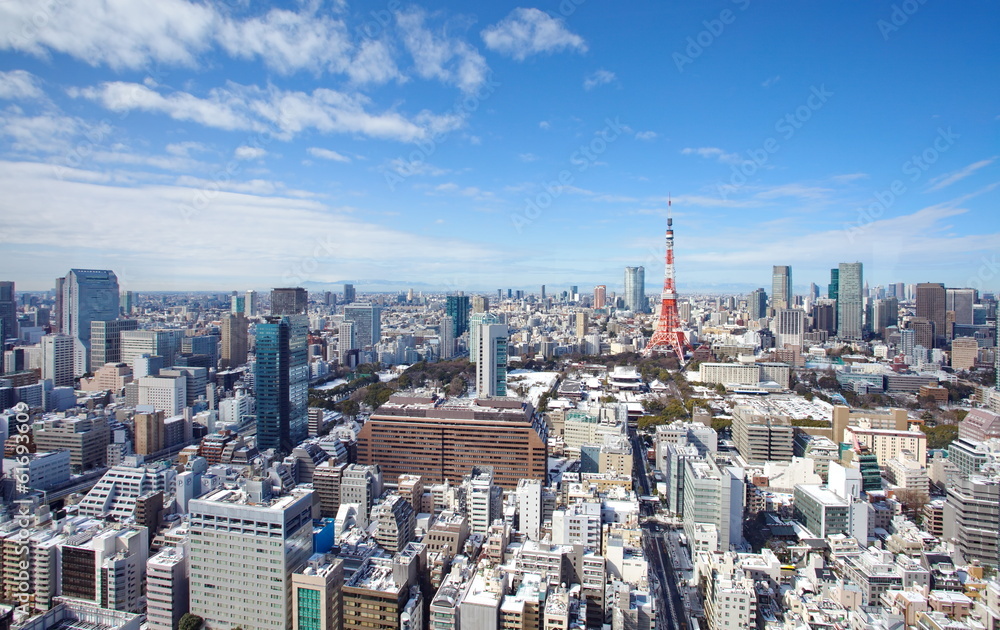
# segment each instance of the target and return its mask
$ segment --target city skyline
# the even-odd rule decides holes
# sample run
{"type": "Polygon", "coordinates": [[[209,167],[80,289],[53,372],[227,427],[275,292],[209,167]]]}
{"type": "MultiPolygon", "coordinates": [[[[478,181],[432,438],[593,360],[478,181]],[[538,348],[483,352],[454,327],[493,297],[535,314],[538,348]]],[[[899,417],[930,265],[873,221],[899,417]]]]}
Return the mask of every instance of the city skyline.
{"type": "Polygon", "coordinates": [[[0,87],[5,228],[8,273],[25,290],[44,290],[69,267],[115,269],[124,290],[197,290],[337,284],[353,278],[360,287],[378,280],[453,289],[608,284],[627,266],[645,266],[652,292],[661,278],[662,238],[668,193],[677,219],[677,280],[680,293],[726,283],[763,287],[771,264],[790,264],[807,285],[841,262],[862,261],[870,283],[937,281],[987,290],[1000,288],[995,250],[1000,225],[991,209],[997,199],[995,59],[984,58],[974,45],[997,19],[997,6],[921,6],[897,17],[890,6],[843,7],[832,3],[789,11],[743,1],[676,7],[609,7],[574,1],[551,7],[487,6],[473,13],[457,3],[379,6],[325,5],[244,8],[170,0],[153,23],[138,8],[81,17],[82,3],[61,3],[33,23],[36,6],[23,1],[3,4],[0,87]],[[816,47],[831,29],[842,36],[816,47]]]}

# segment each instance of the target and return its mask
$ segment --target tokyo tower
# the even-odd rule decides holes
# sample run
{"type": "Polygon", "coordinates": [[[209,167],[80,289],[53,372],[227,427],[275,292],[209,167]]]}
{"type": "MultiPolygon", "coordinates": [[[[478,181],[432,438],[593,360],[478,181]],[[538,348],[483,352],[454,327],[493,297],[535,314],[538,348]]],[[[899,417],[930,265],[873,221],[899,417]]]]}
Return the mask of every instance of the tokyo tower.
{"type": "Polygon", "coordinates": [[[668,214],[666,235],[665,276],[663,290],[661,297],[661,306],[655,331],[644,351],[644,355],[649,356],[656,352],[675,352],[680,363],[684,363],[684,350],[686,346],[685,336],[680,327],[680,320],[677,308],[677,298],[675,285],[672,219],[670,212],[671,203],[668,197],[668,214]]]}

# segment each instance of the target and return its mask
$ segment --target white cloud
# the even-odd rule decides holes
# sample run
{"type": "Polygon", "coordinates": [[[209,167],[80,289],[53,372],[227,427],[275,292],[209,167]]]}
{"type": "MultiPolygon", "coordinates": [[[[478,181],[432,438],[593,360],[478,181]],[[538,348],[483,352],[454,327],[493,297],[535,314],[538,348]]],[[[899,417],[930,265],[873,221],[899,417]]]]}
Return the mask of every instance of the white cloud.
{"type": "Polygon", "coordinates": [[[368,40],[361,45],[347,70],[347,74],[354,83],[361,84],[383,84],[394,79],[401,81],[404,79],[397,66],[391,48],[386,42],[378,40],[368,40]]]}
{"type": "Polygon", "coordinates": [[[584,79],[583,86],[585,90],[591,90],[598,86],[610,83],[616,79],[615,73],[604,69],[599,69],[584,79]]]}
{"type": "Polygon", "coordinates": [[[315,157],[327,160],[342,162],[351,162],[350,158],[332,150],[314,147],[311,147],[306,150],[309,154],[315,157]]]}
{"type": "Polygon", "coordinates": [[[540,121],[538,124],[539,128],[543,130],[549,130],[551,127],[551,123],[548,121],[540,121]]]}
{"type": "Polygon", "coordinates": [[[465,92],[470,92],[478,88],[485,81],[489,70],[485,60],[474,47],[462,40],[442,32],[436,34],[425,26],[426,13],[421,9],[413,9],[406,12],[397,12],[396,16],[404,45],[414,61],[414,67],[419,76],[429,79],[436,79],[446,83],[455,85],[465,92]]]}
{"type": "Polygon", "coordinates": [[[776,84],[781,79],[780,75],[770,77],[761,83],[762,87],[768,88],[776,84]]]}
{"type": "Polygon", "coordinates": [[[635,133],[635,138],[641,140],[649,141],[653,140],[657,137],[657,133],[653,131],[644,131],[635,133]]]}
{"type": "Polygon", "coordinates": [[[204,98],[185,92],[161,93],[136,83],[110,82],[97,87],[75,88],[69,91],[70,95],[95,101],[115,112],[138,110],[165,114],[176,120],[190,121],[218,129],[263,132],[274,130],[279,137],[289,138],[308,129],[326,133],[352,133],[375,138],[408,141],[420,139],[432,134],[452,131],[464,123],[464,118],[456,113],[437,115],[425,110],[409,118],[394,111],[369,113],[370,99],[362,94],[350,94],[320,87],[309,93],[235,84],[210,90],[204,98]]]}
{"type": "Polygon", "coordinates": [[[232,57],[248,59],[258,56],[265,65],[283,74],[290,74],[300,70],[343,72],[349,65],[352,46],[346,25],[341,21],[318,15],[308,10],[301,13],[274,8],[264,15],[243,20],[221,19],[217,31],[218,42],[232,57]]]}
{"type": "Polygon", "coordinates": [[[940,190],[970,176],[979,170],[993,163],[997,157],[981,160],[949,173],[931,179],[929,183],[930,185],[925,192],[931,192],[940,190]]]}
{"type": "Polygon", "coordinates": [[[261,158],[267,154],[266,149],[244,145],[243,146],[237,147],[234,152],[234,157],[239,160],[252,160],[261,158]]]}
{"type": "Polygon", "coordinates": [[[583,38],[569,31],[561,19],[555,18],[538,9],[518,7],[498,23],[483,30],[481,36],[489,49],[521,61],[532,55],[567,50],[583,53],[587,51],[587,46],[583,38]]]}
{"type": "Polygon", "coordinates": [[[87,0],[67,0],[56,3],[42,4],[29,0],[13,0],[0,3],[0,48],[17,50],[47,59],[50,50],[66,54],[92,65],[107,65],[114,69],[136,69],[159,63],[195,66],[199,54],[211,47],[213,30],[219,19],[217,11],[208,5],[180,0],[159,0],[149,3],[126,0],[107,0],[103,2],[91,2],[87,0]]]}
{"type": "Polygon", "coordinates": [[[533,162],[538,160],[539,158],[536,154],[530,153],[523,153],[518,155],[519,159],[523,162],[533,162]]]}
{"type": "Polygon", "coordinates": [[[684,155],[696,155],[705,158],[712,159],[716,159],[720,162],[727,163],[738,163],[742,159],[738,153],[729,153],[720,148],[714,147],[689,148],[682,149],[681,153],[684,155]]]}
{"type": "Polygon", "coordinates": [[[188,157],[192,151],[204,152],[208,151],[208,147],[202,143],[193,141],[184,141],[186,142],[172,143],[167,145],[166,150],[169,154],[180,157],[188,157]]]}
{"type": "Polygon", "coordinates": [[[6,72],[0,71],[0,99],[9,100],[21,100],[40,99],[44,98],[44,94],[40,86],[40,82],[36,76],[24,70],[14,70],[6,72]]]}
{"type": "Polygon", "coordinates": [[[74,141],[86,134],[88,139],[84,149],[91,152],[94,146],[105,142],[112,129],[104,123],[92,124],[78,118],[66,116],[55,112],[46,112],[34,116],[25,114],[18,106],[11,106],[0,112],[0,137],[8,138],[11,148],[16,152],[34,155],[43,154],[62,154],[62,159],[78,161],[85,157],[79,152],[74,150],[74,141]]]}
{"type": "Polygon", "coordinates": [[[0,162],[0,212],[5,217],[4,238],[32,253],[11,261],[7,272],[40,284],[69,266],[103,263],[116,270],[128,269],[132,284],[153,290],[184,283],[183,288],[213,288],[231,282],[253,286],[277,286],[350,277],[371,277],[387,267],[406,268],[416,277],[440,272],[438,266],[466,266],[470,269],[496,264],[507,254],[482,243],[476,243],[434,235],[423,236],[365,221],[347,209],[328,206],[313,199],[301,199],[278,183],[261,180],[227,183],[184,176],[172,183],[131,186],[109,185],[109,174],[80,170],[60,179],[50,165],[24,162],[0,162]],[[122,219],[121,208],[129,208],[128,218],[122,219]],[[185,242],[188,249],[177,250],[177,242],[185,242]],[[102,248],[105,243],[115,243],[115,248],[102,248]]]}

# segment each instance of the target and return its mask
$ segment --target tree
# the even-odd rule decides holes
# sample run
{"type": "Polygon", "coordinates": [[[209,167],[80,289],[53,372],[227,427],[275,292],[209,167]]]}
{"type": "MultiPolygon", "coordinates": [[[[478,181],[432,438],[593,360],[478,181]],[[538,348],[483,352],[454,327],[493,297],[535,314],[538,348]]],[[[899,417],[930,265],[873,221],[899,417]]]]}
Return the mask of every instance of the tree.
{"type": "Polygon", "coordinates": [[[201,630],[204,624],[204,619],[200,616],[189,613],[185,613],[178,622],[178,630],[201,630]]]}
{"type": "Polygon", "coordinates": [[[958,436],[958,426],[954,424],[943,424],[931,427],[924,426],[923,431],[927,436],[927,449],[940,449],[945,448],[953,442],[958,436]]]}
{"type": "Polygon", "coordinates": [[[725,395],[726,391],[726,389],[725,385],[721,383],[717,383],[714,388],[716,392],[720,395],[725,395]]]}
{"type": "Polygon", "coordinates": [[[711,421],[711,428],[718,432],[729,430],[732,424],[732,420],[728,418],[713,418],[711,421]]]}
{"type": "Polygon", "coordinates": [[[447,391],[448,396],[454,397],[458,397],[465,393],[466,387],[466,380],[460,375],[456,375],[449,384],[447,391]]]}

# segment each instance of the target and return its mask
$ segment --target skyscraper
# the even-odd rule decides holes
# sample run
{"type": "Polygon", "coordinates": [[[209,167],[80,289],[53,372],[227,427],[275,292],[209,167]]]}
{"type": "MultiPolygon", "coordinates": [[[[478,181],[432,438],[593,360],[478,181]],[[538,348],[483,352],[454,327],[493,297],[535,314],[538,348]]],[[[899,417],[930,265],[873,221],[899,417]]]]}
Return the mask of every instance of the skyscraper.
{"type": "Polygon", "coordinates": [[[887,298],[874,301],[873,314],[872,331],[884,337],[886,328],[891,327],[896,327],[898,324],[898,313],[899,309],[898,300],[894,297],[887,297],[887,298]]]}
{"type": "Polygon", "coordinates": [[[763,288],[758,288],[750,293],[748,301],[748,308],[750,319],[759,319],[767,316],[767,300],[768,296],[763,288]]]}
{"type": "Polygon", "coordinates": [[[355,347],[359,349],[373,348],[381,341],[381,307],[368,303],[358,303],[346,306],[344,310],[344,317],[346,322],[352,322],[354,326],[354,333],[355,347]]]}
{"type": "Polygon", "coordinates": [[[294,288],[276,288],[271,290],[271,316],[307,314],[308,295],[306,289],[299,287],[294,288]]]}
{"type": "Polygon", "coordinates": [[[6,339],[16,337],[18,333],[16,304],[15,291],[15,283],[12,281],[0,281],[0,348],[6,339]]]}
{"type": "Polygon", "coordinates": [[[489,301],[488,297],[480,295],[472,296],[471,302],[473,314],[477,313],[481,313],[489,311],[489,301]]]}
{"type": "Polygon", "coordinates": [[[500,319],[496,314],[490,313],[475,313],[470,317],[469,330],[469,346],[470,362],[475,363],[477,360],[477,352],[479,341],[481,326],[485,324],[496,324],[500,323],[500,319]]]}
{"type": "Polygon", "coordinates": [[[772,284],[771,305],[774,310],[786,309],[792,307],[792,271],[791,266],[783,265],[773,265],[772,284]]]}
{"type": "Polygon", "coordinates": [[[120,295],[120,308],[121,314],[127,316],[133,313],[135,306],[135,297],[133,291],[123,291],[120,295]]]}
{"type": "Polygon", "coordinates": [[[474,350],[476,354],[476,384],[478,396],[482,397],[495,396],[507,396],[507,390],[508,327],[504,324],[482,324],[480,328],[477,346],[474,350]]]}
{"type": "Polygon", "coordinates": [[[246,290],[245,297],[244,314],[248,317],[252,317],[258,314],[259,306],[259,297],[256,291],[252,290],[246,290]]]}
{"type": "Polygon", "coordinates": [[[204,618],[204,630],[228,630],[236,625],[247,630],[267,630],[293,627],[292,574],[305,565],[311,553],[313,490],[296,489],[286,496],[271,496],[269,481],[248,481],[244,489],[219,489],[189,503],[192,538],[199,541],[191,546],[190,575],[190,612],[204,618]]]}
{"type": "Polygon", "coordinates": [[[91,322],[116,320],[119,316],[119,288],[117,276],[111,270],[93,270],[71,269],[63,281],[60,331],[80,340],[86,353],[84,365],[90,365],[91,322]]]}
{"type": "Polygon", "coordinates": [[[52,380],[54,387],[74,386],[74,339],[68,335],[60,334],[45,335],[41,340],[42,362],[42,378],[52,380]]]}
{"type": "Polygon", "coordinates": [[[838,319],[837,326],[838,336],[842,339],[859,340],[863,338],[863,322],[864,302],[862,294],[863,288],[863,271],[862,262],[854,263],[840,263],[838,277],[838,292],[837,307],[838,319]]]}
{"type": "Polygon", "coordinates": [[[348,321],[344,321],[338,327],[338,349],[340,353],[340,358],[342,363],[344,362],[345,354],[349,350],[357,349],[357,345],[355,337],[355,323],[348,321]]]}
{"type": "Polygon", "coordinates": [[[138,330],[138,320],[123,320],[95,321],[91,322],[91,360],[89,370],[94,373],[106,363],[117,363],[122,361],[121,348],[121,332],[126,331],[133,331],[138,330]]]}
{"type": "Polygon", "coordinates": [[[279,318],[272,316],[256,327],[256,358],[254,380],[257,399],[257,445],[261,451],[272,448],[282,453],[290,453],[291,449],[306,437],[308,429],[307,405],[309,367],[307,363],[307,344],[308,322],[305,316],[293,315],[279,318]]]}
{"type": "Polygon", "coordinates": [[[230,312],[234,314],[238,313],[245,314],[246,312],[246,298],[233,292],[230,301],[230,312]]]}
{"type": "Polygon", "coordinates": [[[344,303],[347,304],[353,303],[356,299],[356,293],[354,285],[344,283],[344,303]]]}
{"type": "Polygon", "coordinates": [[[454,326],[453,317],[446,315],[441,318],[439,325],[439,348],[440,358],[444,360],[452,358],[455,353],[455,340],[453,334],[454,326]]]}
{"type": "Polygon", "coordinates": [[[469,297],[461,293],[457,295],[450,295],[446,297],[446,314],[452,318],[454,323],[453,334],[456,339],[468,330],[470,304],[469,297]]]}
{"type": "Polygon", "coordinates": [[[778,310],[775,317],[775,331],[777,334],[777,343],[779,348],[783,348],[787,346],[797,346],[801,348],[803,344],[805,328],[805,313],[798,309],[789,309],[778,310]]]}
{"type": "Polygon", "coordinates": [[[597,285],[594,290],[594,308],[601,309],[605,308],[607,291],[606,285],[597,285]]]}
{"type": "Polygon", "coordinates": [[[940,283],[921,283],[916,286],[916,317],[926,319],[934,325],[934,347],[940,347],[943,343],[946,327],[947,296],[944,285],[940,283]]]}
{"type": "Polygon", "coordinates": [[[955,315],[955,324],[959,326],[973,325],[973,308],[977,300],[976,290],[969,288],[946,288],[946,311],[952,311],[955,315]]]}
{"type": "Polygon", "coordinates": [[[221,365],[224,369],[237,367],[247,362],[248,348],[248,329],[247,320],[242,313],[228,314],[222,321],[221,332],[221,365]]]}
{"type": "Polygon", "coordinates": [[[834,300],[838,299],[839,289],[839,269],[831,269],[831,278],[830,283],[828,286],[828,298],[834,300]]]}
{"type": "Polygon", "coordinates": [[[644,267],[641,266],[637,267],[625,267],[624,290],[625,308],[636,313],[644,313],[648,310],[646,305],[644,267]]]}

